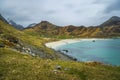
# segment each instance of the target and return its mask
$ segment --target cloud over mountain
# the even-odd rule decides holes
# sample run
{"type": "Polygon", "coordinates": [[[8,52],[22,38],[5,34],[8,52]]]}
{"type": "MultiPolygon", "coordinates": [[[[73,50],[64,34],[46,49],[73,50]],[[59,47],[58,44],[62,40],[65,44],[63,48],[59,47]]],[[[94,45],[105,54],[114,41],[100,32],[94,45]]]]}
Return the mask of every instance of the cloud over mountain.
{"type": "Polygon", "coordinates": [[[119,10],[120,1],[118,0],[99,0],[101,1],[95,0],[75,0],[77,1],[73,0],[21,0],[0,0],[0,13],[7,18],[9,18],[17,22],[18,23],[23,25],[26,26],[32,23],[40,22],[41,20],[45,20],[49,21],[58,25],[67,25],[71,24],[76,25],[83,25],[88,26],[93,25],[97,25],[106,20],[110,17],[113,16],[120,16],[120,8],[119,10]]]}

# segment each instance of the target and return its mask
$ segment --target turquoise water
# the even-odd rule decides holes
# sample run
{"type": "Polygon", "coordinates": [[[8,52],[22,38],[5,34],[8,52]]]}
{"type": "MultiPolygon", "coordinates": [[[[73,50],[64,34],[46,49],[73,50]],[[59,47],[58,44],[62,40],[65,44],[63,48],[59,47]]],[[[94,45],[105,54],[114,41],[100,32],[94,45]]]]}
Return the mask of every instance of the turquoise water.
{"type": "Polygon", "coordinates": [[[70,56],[75,57],[73,58],[77,58],[78,61],[84,61],[82,62],[89,61],[97,61],[102,62],[107,64],[116,65],[120,65],[120,39],[110,39],[106,40],[96,40],[95,42],[89,41],[83,41],[75,43],[69,44],[68,44],[61,46],[57,47],[57,50],[59,50],[70,56]],[[64,50],[68,50],[68,52],[62,51],[64,50]]]}

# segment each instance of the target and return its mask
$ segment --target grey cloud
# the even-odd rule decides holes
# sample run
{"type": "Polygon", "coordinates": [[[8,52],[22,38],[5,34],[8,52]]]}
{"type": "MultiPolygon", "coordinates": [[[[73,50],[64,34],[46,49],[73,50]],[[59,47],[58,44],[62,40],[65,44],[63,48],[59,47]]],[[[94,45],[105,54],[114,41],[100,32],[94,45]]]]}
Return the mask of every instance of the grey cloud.
{"type": "Polygon", "coordinates": [[[83,0],[48,0],[13,0],[0,0],[0,13],[7,18],[8,18],[12,19],[18,23],[19,23],[26,26],[32,23],[40,22],[42,20],[47,20],[56,24],[57,25],[67,25],[71,24],[76,25],[83,25],[87,26],[91,25],[95,25],[102,24],[99,22],[102,22],[107,19],[113,15],[117,15],[120,16],[119,7],[120,1],[118,0],[83,0]],[[119,12],[114,12],[114,11],[118,11],[119,12]]]}
{"type": "Polygon", "coordinates": [[[55,14],[57,12],[54,10],[50,10],[43,13],[47,14],[55,14]]]}
{"type": "Polygon", "coordinates": [[[67,8],[72,9],[76,6],[72,4],[65,4],[64,6],[67,8]]]}
{"type": "Polygon", "coordinates": [[[108,13],[115,11],[120,11],[120,0],[114,0],[114,2],[109,5],[106,9],[105,12],[108,13]]]}
{"type": "Polygon", "coordinates": [[[93,3],[94,4],[102,4],[105,3],[103,4],[110,3],[112,2],[109,0],[94,0],[93,3]]]}

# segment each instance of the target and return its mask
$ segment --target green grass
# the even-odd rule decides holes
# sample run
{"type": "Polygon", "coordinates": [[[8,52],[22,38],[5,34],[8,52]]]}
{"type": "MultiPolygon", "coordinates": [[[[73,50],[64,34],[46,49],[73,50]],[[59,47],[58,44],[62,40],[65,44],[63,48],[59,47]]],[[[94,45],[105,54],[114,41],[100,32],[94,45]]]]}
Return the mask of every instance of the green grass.
{"type": "Polygon", "coordinates": [[[52,40],[51,38],[51,40],[43,38],[42,38],[36,34],[34,33],[35,34],[30,33],[32,34],[28,33],[26,33],[22,31],[17,30],[8,24],[5,23],[0,20],[0,30],[2,30],[2,34],[0,34],[0,40],[6,41],[1,38],[5,36],[12,37],[14,37],[19,40],[25,45],[27,45],[37,48],[41,49],[42,52],[43,50],[46,55],[48,54],[49,55],[54,55],[54,51],[44,46],[44,43],[52,40]]]}
{"type": "Polygon", "coordinates": [[[53,61],[49,59],[44,60],[38,57],[33,57],[29,55],[25,54],[22,54],[18,52],[12,51],[11,49],[5,48],[1,48],[0,51],[0,80],[120,80],[120,67],[116,67],[104,65],[97,64],[93,66],[93,65],[86,64],[84,63],[71,61],[67,61],[55,60],[53,61]],[[56,66],[59,66],[57,65],[61,66],[61,70],[56,69],[56,66]],[[54,71],[55,69],[56,71],[56,72],[54,71]]]}

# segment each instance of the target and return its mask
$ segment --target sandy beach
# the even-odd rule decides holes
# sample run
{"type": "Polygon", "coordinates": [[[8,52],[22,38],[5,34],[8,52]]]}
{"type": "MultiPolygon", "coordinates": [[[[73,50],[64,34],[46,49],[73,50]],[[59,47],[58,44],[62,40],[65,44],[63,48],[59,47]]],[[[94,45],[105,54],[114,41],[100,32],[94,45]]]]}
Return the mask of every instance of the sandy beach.
{"type": "Polygon", "coordinates": [[[90,39],[65,39],[58,41],[46,43],[45,46],[50,48],[55,49],[60,46],[67,44],[75,43],[78,42],[83,41],[87,41],[100,40],[106,40],[104,39],[92,38],[90,39]]]}

